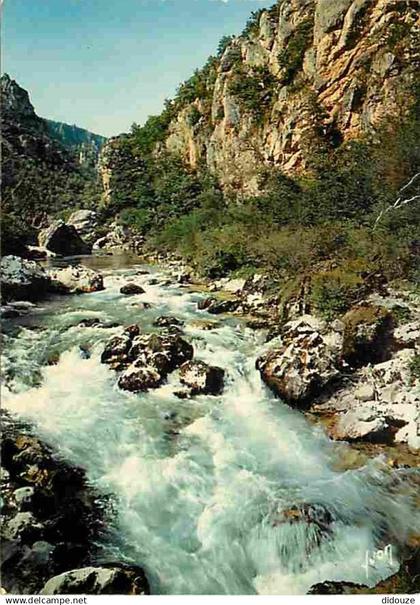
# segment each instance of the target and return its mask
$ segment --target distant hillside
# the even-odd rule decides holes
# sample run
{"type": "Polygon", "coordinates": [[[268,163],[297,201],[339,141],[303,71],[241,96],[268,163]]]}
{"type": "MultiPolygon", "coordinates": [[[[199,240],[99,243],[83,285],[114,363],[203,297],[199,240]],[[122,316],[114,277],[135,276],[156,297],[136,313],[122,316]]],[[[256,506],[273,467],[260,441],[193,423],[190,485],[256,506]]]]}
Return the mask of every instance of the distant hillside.
{"type": "Polygon", "coordinates": [[[91,164],[87,163],[80,164],[79,159],[75,157],[71,147],[63,145],[57,138],[53,137],[48,122],[37,115],[30,100],[28,92],[6,74],[0,78],[2,104],[1,121],[2,155],[2,250],[6,253],[17,251],[23,242],[27,240],[33,229],[46,223],[47,217],[68,209],[95,204],[96,196],[96,173],[91,164]]]}
{"type": "Polygon", "coordinates": [[[91,132],[75,125],[71,125],[64,123],[46,119],[45,121],[52,137],[54,138],[76,154],[78,161],[82,164],[96,164],[100,152],[107,139],[103,136],[91,132]]]}

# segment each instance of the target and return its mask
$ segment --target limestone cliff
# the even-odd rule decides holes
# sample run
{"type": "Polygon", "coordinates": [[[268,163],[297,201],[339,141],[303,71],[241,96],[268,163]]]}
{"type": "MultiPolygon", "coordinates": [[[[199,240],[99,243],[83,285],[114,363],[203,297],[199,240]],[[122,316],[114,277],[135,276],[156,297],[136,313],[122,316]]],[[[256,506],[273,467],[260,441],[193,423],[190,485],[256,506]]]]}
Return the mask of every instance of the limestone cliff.
{"type": "MultiPolygon", "coordinates": [[[[280,0],[272,8],[254,13],[242,35],[229,39],[219,51],[218,57],[210,59],[206,67],[181,86],[177,98],[164,110],[169,117],[161,143],[170,151],[181,155],[187,166],[194,168],[204,162],[224,188],[232,188],[239,192],[250,193],[258,191],[258,176],[262,166],[275,166],[292,175],[304,170],[313,146],[318,144],[339,145],[344,141],[372,131],[386,118],[409,106],[410,88],[419,65],[419,0],[280,0]]],[[[112,162],[105,162],[105,175],[109,182],[112,162]]]]}

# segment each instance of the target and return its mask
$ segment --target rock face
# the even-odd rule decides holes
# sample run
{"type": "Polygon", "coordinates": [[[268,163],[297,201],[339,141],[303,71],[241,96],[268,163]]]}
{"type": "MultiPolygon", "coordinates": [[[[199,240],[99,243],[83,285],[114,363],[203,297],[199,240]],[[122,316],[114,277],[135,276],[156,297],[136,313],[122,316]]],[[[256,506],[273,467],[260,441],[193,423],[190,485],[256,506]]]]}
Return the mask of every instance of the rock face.
{"type": "Polygon", "coordinates": [[[116,594],[139,595],[150,594],[149,585],[142,569],[130,566],[118,566],[110,565],[106,567],[87,567],[66,572],[50,579],[41,590],[40,594],[50,595],[61,594],[116,594]]]}
{"type": "Polygon", "coordinates": [[[50,120],[45,120],[52,137],[60,141],[63,146],[70,150],[79,164],[94,168],[98,160],[100,150],[106,141],[105,137],[91,132],[77,126],[50,120]]]}
{"type": "Polygon", "coordinates": [[[51,280],[51,286],[53,290],[59,293],[70,294],[88,293],[102,290],[104,289],[103,278],[101,274],[87,267],[80,265],[70,266],[60,269],[49,270],[48,274],[51,280]]]}
{"type": "Polygon", "coordinates": [[[81,168],[79,158],[75,158],[73,150],[63,144],[52,134],[47,120],[42,119],[36,114],[27,92],[5,73],[0,79],[2,102],[1,122],[2,136],[3,169],[2,174],[2,249],[4,254],[24,254],[24,245],[33,244],[37,229],[44,227],[48,224],[48,217],[65,209],[66,200],[70,200],[75,207],[80,204],[85,185],[96,187],[97,176],[93,167],[81,168]],[[24,230],[15,228],[20,223],[26,226],[24,230]]]}
{"type": "MultiPolygon", "coordinates": [[[[189,101],[179,103],[167,129],[163,143],[170,152],[180,155],[187,166],[194,168],[204,162],[225,188],[253,195],[260,189],[258,175],[262,163],[269,167],[277,167],[290,174],[304,170],[307,162],[309,140],[336,145],[372,131],[387,116],[399,113],[402,92],[408,90],[418,57],[418,3],[407,0],[279,0],[272,8],[258,11],[242,35],[232,38],[215,61],[210,62],[202,73],[204,91],[189,101]]],[[[101,172],[106,200],[110,201],[118,184],[113,181],[114,167],[125,161],[126,148],[116,138],[104,150],[101,172]]],[[[402,104],[406,108],[408,99],[406,95],[402,104]]]]}
{"type": "Polygon", "coordinates": [[[342,319],[345,327],[344,332],[343,355],[344,359],[352,366],[362,366],[368,363],[384,361],[389,358],[392,350],[393,341],[393,320],[392,315],[388,310],[383,307],[372,305],[362,304],[350,310],[342,319]]]}
{"type": "Polygon", "coordinates": [[[39,233],[39,245],[50,251],[63,256],[67,256],[89,254],[92,248],[85,242],[82,239],[73,225],[66,224],[63,220],[59,220],[54,222],[47,228],[39,233]]]}
{"type": "Polygon", "coordinates": [[[211,366],[201,361],[189,361],[181,366],[180,371],[180,382],[190,388],[190,390],[192,395],[201,394],[219,395],[223,390],[224,384],[224,370],[219,367],[211,366]]]}
{"type": "Polygon", "coordinates": [[[343,337],[341,330],[332,330],[323,322],[312,316],[307,315],[286,324],[280,347],[269,351],[257,360],[257,366],[265,383],[286,402],[293,406],[304,406],[329,383],[340,375],[340,362],[342,349],[343,337]]]}
{"type": "Polygon", "coordinates": [[[97,228],[98,228],[98,217],[96,212],[86,209],[81,209],[73,212],[67,221],[67,225],[73,226],[85,242],[91,245],[95,241],[97,228]]]}
{"type": "Polygon", "coordinates": [[[1,273],[1,286],[2,299],[7,301],[16,299],[35,300],[42,298],[47,291],[50,285],[50,278],[42,268],[37,265],[35,261],[28,261],[17,256],[9,255],[2,258],[0,267],[1,273]]]}
{"type": "Polygon", "coordinates": [[[144,391],[159,386],[169,374],[184,363],[191,360],[193,356],[193,347],[186,341],[178,335],[167,334],[163,335],[152,334],[146,335],[141,335],[138,326],[128,326],[120,336],[115,336],[107,343],[101,357],[101,362],[109,365],[114,369],[119,371],[123,370],[118,382],[120,388],[134,392],[144,391]]]}

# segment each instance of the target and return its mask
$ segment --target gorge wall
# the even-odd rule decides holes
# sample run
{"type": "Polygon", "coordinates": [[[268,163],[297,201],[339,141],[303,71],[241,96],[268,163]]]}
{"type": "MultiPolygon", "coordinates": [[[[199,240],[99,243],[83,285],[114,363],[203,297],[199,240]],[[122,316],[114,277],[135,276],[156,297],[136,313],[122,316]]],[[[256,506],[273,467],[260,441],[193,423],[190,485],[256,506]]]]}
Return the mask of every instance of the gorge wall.
{"type": "MultiPolygon", "coordinates": [[[[150,135],[154,153],[164,149],[181,157],[187,167],[194,169],[205,165],[224,188],[245,194],[253,194],[259,190],[260,171],[264,167],[276,167],[291,175],[304,171],[312,150],[319,145],[339,146],[342,142],[374,131],[387,117],[409,107],[415,73],[419,65],[419,1],[415,0],[280,0],[272,8],[254,13],[241,36],[223,39],[216,57],[211,57],[205,66],[180,87],[174,100],[167,103],[162,115],[142,127],[146,135],[154,125],[156,132],[150,135]]],[[[106,199],[110,198],[113,165],[120,154],[120,138],[114,138],[105,146],[101,167],[106,199]]]]}

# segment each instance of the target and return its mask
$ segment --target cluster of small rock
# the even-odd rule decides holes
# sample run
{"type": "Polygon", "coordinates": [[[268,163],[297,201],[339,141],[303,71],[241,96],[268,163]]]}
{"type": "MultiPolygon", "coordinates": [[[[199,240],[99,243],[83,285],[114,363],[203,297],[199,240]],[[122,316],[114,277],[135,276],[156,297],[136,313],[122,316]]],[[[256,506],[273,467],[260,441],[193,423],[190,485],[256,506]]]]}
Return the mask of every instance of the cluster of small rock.
{"type": "Polygon", "coordinates": [[[149,594],[148,582],[142,569],[118,563],[101,564],[95,542],[105,533],[106,511],[106,499],[100,502],[96,493],[87,483],[84,471],[61,460],[50,447],[33,435],[30,427],[20,424],[3,411],[2,416],[2,447],[1,470],[2,496],[2,525],[1,529],[2,551],[1,578],[3,590],[8,593],[72,594],[76,593],[99,594],[149,594]]]}
{"type": "Polygon", "coordinates": [[[155,325],[164,328],[163,334],[142,334],[138,325],[127,326],[120,335],[112,337],[106,345],[101,357],[101,361],[120,373],[118,380],[118,385],[121,389],[133,392],[140,392],[160,387],[169,375],[179,368],[179,381],[184,388],[177,393],[182,398],[200,394],[219,394],[223,388],[224,369],[210,366],[202,361],[193,360],[194,351],[193,346],[180,335],[180,321],[175,318],[167,317],[161,317],[156,320],[155,325]]]}

